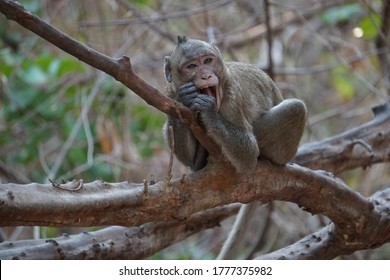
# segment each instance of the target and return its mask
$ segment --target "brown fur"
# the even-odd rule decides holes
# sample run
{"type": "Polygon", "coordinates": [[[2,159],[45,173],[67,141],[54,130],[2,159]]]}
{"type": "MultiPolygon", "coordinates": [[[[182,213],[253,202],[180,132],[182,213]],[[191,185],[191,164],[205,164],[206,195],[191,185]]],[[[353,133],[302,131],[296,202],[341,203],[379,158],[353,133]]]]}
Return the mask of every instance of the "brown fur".
{"type": "MultiPolygon", "coordinates": [[[[306,119],[306,107],[302,101],[295,99],[283,100],[282,95],[272,80],[256,66],[237,62],[224,62],[219,50],[215,45],[201,41],[179,37],[179,41],[171,56],[165,58],[165,72],[168,83],[165,88],[165,94],[174,99],[187,103],[198,111],[203,125],[207,133],[221,148],[223,154],[238,172],[248,172],[255,168],[259,156],[267,158],[276,164],[282,165],[290,161],[295,155],[303,132],[306,119]],[[213,86],[212,94],[215,98],[196,99],[202,95],[202,85],[206,83],[207,78],[213,86]],[[184,84],[196,86],[187,91],[182,88],[184,84]],[[211,106],[214,99],[217,106],[211,106]]],[[[177,157],[181,162],[196,171],[207,165],[208,153],[199,143],[192,133],[189,127],[173,117],[169,117],[164,129],[168,143],[170,140],[167,133],[169,125],[173,127],[174,135],[174,150],[177,157]]],[[[225,247],[219,258],[231,258],[237,237],[225,247]]],[[[246,213],[246,220],[250,214],[249,207],[244,206],[241,213],[246,213]]]]}

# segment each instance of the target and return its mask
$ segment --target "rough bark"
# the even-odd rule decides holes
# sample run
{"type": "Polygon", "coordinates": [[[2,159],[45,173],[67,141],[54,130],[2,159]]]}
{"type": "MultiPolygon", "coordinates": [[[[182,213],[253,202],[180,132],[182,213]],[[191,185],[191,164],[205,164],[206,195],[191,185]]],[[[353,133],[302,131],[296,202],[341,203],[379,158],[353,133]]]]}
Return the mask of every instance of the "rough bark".
{"type": "MultiPolygon", "coordinates": [[[[305,237],[293,244],[268,254],[262,255],[256,259],[332,259],[341,255],[347,255],[359,250],[376,248],[390,241],[390,187],[376,193],[368,199],[374,205],[374,209],[369,211],[368,216],[362,215],[361,219],[365,219],[367,223],[356,232],[355,229],[349,232],[339,228],[332,223],[316,232],[305,237]]],[[[352,224],[356,222],[359,223],[359,218],[351,221],[352,224]]]]}
{"type": "Polygon", "coordinates": [[[330,138],[317,142],[303,145],[299,150],[294,162],[309,168],[321,169],[337,173],[347,170],[359,167],[365,168],[377,163],[390,161],[390,121],[389,117],[390,107],[390,103],[386,103],[372,109],[375,116],[373,120],[363,125],[330,138]]]}
{"type": "MultiPolygon", "coordinates": [[[[316,233],[310,235],[294,244],[262,257],[269,259],[331,258],[358,250],[376,247],[390,241],[389,188],[367,199],[351,189],[331,173],[324,171],[314,171],[295,164],[279,167],[266,162],[259,162],[257,169],[252,174],[228,176],[223,174],[233,174],[233,169],[228,164],[212,163],[206,169],[176,180],[159,182],[152,186],[131,184],[127,182],[110,184],[100,181],[84,184],[77,182],[62,185],[55,183],[43,185],[38,184],[20,185],[12,184],[0,185],[0,209],[1,225],[66,225],[81,226],[119,224],[133,226],[147,224],[151,231],[161,226],[159,222],[167,223],[167,231],[181,229],[184,222],[187,226],[186,234],[197,232],[196,222],[191,223],[191,215],[202,210],[237,201],[245,203],[256,200],[264,202],[278,200],[295,202],[304,209],[314,214],[320,213],[329,217],[333,221],[330,225],[316,233]]],[[[374,109],[376,117],[367,124],[332,138],[339,143],[348,143],[358,141],[376,152],[387,148],[381,141],[390,142],[390,104],[386,103],[374,109]],[[378,130],[383,134],[378,142],[378,130]]],[[[367,166],[380,160],[364,151],[352,153],[349,145],[342,145],[347,151],[337,151],[347,160],[339,159],[345,165],[335,164],[335,170],[339,171],[351,168],[350,162],[364,162],[367,166]]],[[[24,245],[26,241],[15,242],[13,246],[5,244],[0,249],[0,258],[33,258],[33,255],[26,254],[28,246],[41,246],[46,240],[39,240],[37,245],[24,245]]],[[[88,241],[96,245],[89,247],[92,252],[83,250],[85,258],[102,257],[92,250],[104,248],[105,257],[120,258],[125,256],[113,249],[109,250],[106,241],[99,242],[93,238],[88,241]]],[[[326,162],[332,160],[333,149],[324,149],[320,150],[322,155],[312,165],[333,166],[326,162]]],[[[64,257],[75,256],[63,248],[64,237],[51,241],[55,247],[60,247],[64,257]]],[[[123,237],[109,241],[124,247],[123,235],[126,229],[117,229],[123,237]]],[[[310,146],[317,147],[315,143],[305,148],[305,159],[311,154],[310,146]]],[[[168,235],[164,232],[152,239],[159,244],[161,238],[168,235]]],[[[174,242],[187,235],[174,234],[170,242],[174,242]]],[[[146,257],[142,249],[139,253],[134,253],[134,258],[146,257]]],[[[218,222],[221,220],[209,213],[207,217],[218,222]]],[[[389,161],[389,157],[381,157],[382,161],[389,161]]],[[[134,231],[143,230],[144,225],[139,229],[130,229],[134,231]]],[[[151,254],[157,251],[147,251],[151,254]]],[[[111,230],[106,229],[103,234],[111,230]]],[[[158,246],[154,250],[162,248],[158,246]]]]}
{"type": "Polygon", "coordinates": [[[199,231],[217,226],[219,222],[237,211],[239,205],[230,205],[208,210],[192,215],[187,221],[179,221],[148,223],[138,227],[129,228],[118,226],[113,226],[93,232],[84,232],[77,235],[65,235],[57,238],[41,240],[26,240],[14,242],[6,242],[0,243],[0,259],[48,259],[52,260],[57,259],[140,259],[148,257],[172,244],[182,240],[191,235],[199,231]]]}
{"type": "MultiPolygon", "coordinates": [[[[384,190],[367,199],[351,189],[329,172],[338,172],[360,166],[365,167],[375,163],[389,161],[390,157],[390,105],[387,103],[374,109],[375,118],[365,125],[321,142],[304,145],[294,162],[315,169],[324,169],[328,171],[314,171],[296,164],[278,167],[264,161],[258,163],[256,170],[244,175],[236,174],[230,165],[221,161],[210,162],[207,168],[179,179],[162,181],[155,184],[109,183],[99,180],[89,183],[78,181],[62,184],[38,184],[34,183],[26,185],[8,184],[0,185],[0,226],[31,225],[76,226],[116,225],[137,226],[142,227],[129,229],[114,227],[102,230],[94,234],[84,234],[70,237],[71,244],[67,243],[68,236],[50,240],[24,241],[3,244],[0,248],[0,258],[36,258],[46,253],[45,258],[56,256],[60,258],[142,258],[201,229],[215,225],[228,212],[225,207],[220,210],[211,208],[234,202],[246,203],[257,200],[264,202],[278,200],[294,202],[304,209],[314,214],[320,213],[329,217],[333,221],[330,225],[290,246],[268,255],[263,258],[331,258],[357,250],[376,247],[390,240],[389,189],[384,190]],[[146,246],[154,242],[160,244],[152,249],[146,246]],[[140,251],[134,255],[132,250],[140,251]]],[[[0,11],[10,19],[14,20],[60,48],[92,66],[107,73],[130,88],[152,106],[189,124],[204,146],[213,154],[219,154],[218,149],[197,124],[192,113],[185,107],[167,98],[133,72],[129,57],[114,59],[97,52],[62,33],[25,10],[17,2],[0,0],[0,11]]]]}
{"type": "MultiPolygon", "coordinates": [[[[116,225],[136,226],[147,222],[178,219],[185,219],[195,212],[233,202],[239,202],[283,200],[297,203],[314,213],[322,213],[334,220],[343,215],[337,209],[341,207],[358,212],[362,210],[359,196],[331,174],[325,172],[315,171],[296,165],[288,165],[284,167],[278,167],[266,162],[260,162],[255,171],[247,174],[235,174],[233,168],[228,164],[215,164],[211,162],[208,168],[176,180],[158,182],[154,185],[134,184],[127,182],[109,183],[99,180],[89,183],[78,181],[65,185],[53,184],[38,184],[34,183],[25,185],[11,184],[0,185],[0,226],[33,225],[71,226],[116,225]],[[234,176],[227,176],[223,174],[234,174],[234,176]]],[[[309,164],[314,169],[326,167],[328,171],[340,171],[355,167],[359,164],[366,166],[380,161],[384,162],[389,160],[390,147],[386,143],[390,143],[390,104],[387,103],[374,109],[376,117],[367,124],[327,140],[318,145],[314,143],[304,146],[298,154],[296,161],[304,165],[309,164]],[[315,160],[307,162],[307,158],[315,160]]],[[[350,218],[345,216],[346,222],[350,218]]]]}

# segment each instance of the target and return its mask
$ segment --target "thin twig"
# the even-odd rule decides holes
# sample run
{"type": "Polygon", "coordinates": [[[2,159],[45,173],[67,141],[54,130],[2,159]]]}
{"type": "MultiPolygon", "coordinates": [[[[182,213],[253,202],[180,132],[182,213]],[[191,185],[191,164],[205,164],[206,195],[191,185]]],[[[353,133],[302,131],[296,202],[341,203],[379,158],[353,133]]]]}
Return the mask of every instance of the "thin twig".
{"type": "Polygon", "coordinates": [[[272,47],[273,43],[272,34],[271,20],[270,13],[270,9],[268,0],[264,0],[265,14],[265,21],[267,33],[266,34],[268,46],[268,53],[267,51],[268,57],[268,62],[267,73],[273,81],[274,77],[274,66],[272,54],[272,47]]]}
{"type": "Polygon", "coordinates": [[[174,156],[174,137],[173,128],[170,124],[168,131],[169,131],[169,135],[170,141],[169,140],[170,146],[170,154],[168,170],[166,179],[169,180],[171,180],[172,176],[172,171],[174,156]]]}
{"type": "Polygon", "coordinates": [[[73,180],[73,181],[61,184],[49,179],[49,180],[53,187],[63,190],[70,191],[77,191],[79,190],[84,186],[83,181],[82,179],[78,180],[73,180]]]}
{"type": "Polygon", "coordinates": [[[143,191],[143,195],[147,197],[148,195],[148,183],[146,179],[143,180],[144,187],[143,191]]]}
{"type": "Polygon", "coordinates": [[[159,15],[154,17],[148,16],[135,19],[121,19],[102,21],[97,21],[81,22],[80,25],[82,27],[94,27],[103,25],[106,26],[113,26],[113,25],[117,26],[135,24],[156,23],[154,22],[165,21],[171,19],[187,17],[194,15],[203,13],[206,11],[224,7],[234,2],[234,0],[221,0],[223,1],[218,1],[202,7],[176,12],[171,13],[163,15],[159,15]]]}

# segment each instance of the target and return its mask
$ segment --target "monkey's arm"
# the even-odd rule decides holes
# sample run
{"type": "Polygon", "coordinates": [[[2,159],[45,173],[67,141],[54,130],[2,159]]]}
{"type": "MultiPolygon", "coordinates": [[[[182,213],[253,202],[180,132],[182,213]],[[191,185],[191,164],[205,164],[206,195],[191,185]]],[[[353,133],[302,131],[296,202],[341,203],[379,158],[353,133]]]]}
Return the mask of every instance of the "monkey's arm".
{"type": "Polygon", "coordinates": [[[215,97],[201,94],[194,84],[190,82],[180,87],[178,91],[178,100],[191,109],[196,110],[200,112],[201,120],[205,128],[207,133],[216,143],[220,145],[223,154],[236,169],[239,172],[246,172],[255,168],[259,154],[259,150],[256,138],[253,133],[232,123],[219,114],[216,110],[215,102],[216,103],[215,97]]]}
{"type": "Polygon", "coordinates": [[[183,124],[177,119],[168,116],[168,119],[164,126],[164,135],[170,147],[173,139],[173,146],[174,152],[179,161],[181,161],[184,165],[189,166],[194,171],[198,170],[202,168],[206,165],[207,161],[208,154],[206,150],[202,147],[194,136],[190,129],[187,125],[183,124]],[[173,138],[172,140],[169,131],[169,126],[172,126],[173,132],[173,138]]]}
{"type": "Polygon", "coordinates": [[[259,150],[256,138],[253,133],[237,126],[233,124],[221,116],[218,112],[212,111],[201,111],[201,118],[207,132],[216,143],[220,145],[223,154],[232,164],[238,172],[247,172],[254,169],[257,163],[257,159],[259,155],[259,150]]]}

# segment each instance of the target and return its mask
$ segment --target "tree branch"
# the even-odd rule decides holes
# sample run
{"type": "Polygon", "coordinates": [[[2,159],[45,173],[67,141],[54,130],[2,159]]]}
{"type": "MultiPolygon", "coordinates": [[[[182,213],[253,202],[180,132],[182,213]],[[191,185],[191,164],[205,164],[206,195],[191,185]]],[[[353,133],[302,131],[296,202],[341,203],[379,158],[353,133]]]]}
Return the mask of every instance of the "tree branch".
{"type": "MultiPolygon", "coordinates": [[[[390,187],[382,191],[376,193],[368,199],[375,207],[369,216],[362,216],[361,219],[368,219],[366,225],[357,234],[353,232],[348,233],[338,229],[332,224],[328,225],[317,232],[309,235],[305,237],[293,244],[268,254],[262,255],[256,259],[332,259],[338,256],[350,254],[359,250],[375,248],[380,246],[390,241],[390,187]]],[[[352,223],[356,221],[352,219],[352,223]]]]}
{"type": "Polygon", "coordinates": [[[317,142],[303,145],[299,150],[294,162],[307,167],[312,168],[321,169],[337,173],[348,169],[352,169],[358,167],[368,167],[375,163],[390,161],[390,103],[388,102],[373,109],[375,117],[373,120],[363,125],[330,138],[317,142]]]}
{"type": "MultiPolygon", "coordinates": [[[[222,162],[210,162],[205,169],[178,180],[160,182],[148,187],[146,192],[143,184],[119,183],[107,183],[100,180],[84,184],[81,180],[65,185],[56,183],[23,185],[9,184],[0,185],[0,226],[11,225],[68,225],[73,226],[118,225],[137,226],[151,222],[138,229],[131,229],[130,233],[139,234],[146,229],[157,234],[161,220],[173,226],[168,229],[174,231],[179,228],[184,237],[182,223],[189,225],[193,216],[202,215],[199,211],[234,202],[246,203],[257,200],[265,202],[276,200],[291,201],[313,214],[321,213],[329,217],[333,223],[316,233],[266,258],[286,258],[315,257],[330,258],[359,249],[378,246],[390,240],[390,220],[388,211],[389,191],[378,193],[369,200],[347,187],[343,182],[327,172],[315,171],[296,165],[278,167],[266,162],[259,162],[256,171],[244,175],[236,174],[231,166],[222,162]],[[227,177],[223,174],[235,174],[227,177]]],[[[206,140],[202,144],[211,152],[217,147],[207,137],[196,123],[191,111],[182,105],[168,98],[152,87],[134,73],[128,57],[113,59],[78,42],[59,31],[25,10],[17,2],[0,0],[0,11],[23,26],[67,52],[90,65],[107,73],[130,88],[148,103],[161,111],[185,121],[206,140]]],[[[376,107],[374,120],[360,127],[321,142],[305,145],[299,152],[295,162],[314,168],[321,168],[335,172],[360,166],[368,166],[377,162],[390,161],[390,153],[388,145],[390,141],[390,104],[376,107]]],[[[95,258],[104,257],[115,244],[107,241],[97,241],[92,238],[89,242],[93,243],[92,249],[103,254],[95,254],[84,250],[81,254],[95,258]]],[[[116,227],[101,231],[103,236],[108,232],[114,234],[116,227]]],[[[122,239],[118,248],[122,248],[130,241],[122,239]]],[[[48,242],[58,249],[56,241],[48,242]]],[[[12,250],[10,243],[5,251],[12,250]]],[[[124,228],[117,232],[124,235],[124,228]]],[[[61,257],[65,256],[57,250],[61,257]]]]}
{"type": "MultiPolygon", "coordinates": [[[[356,193],[351,190],[331,174],[317,172],[295,165],[279,167],[261,161],[253,173],[226,176],[222,174],[234,174],[234,168],[223,163],[215,164],[211,161],[208,167],[198,172],[188,175],[185,180],[163,181],[149,187],[147,196],[143,190],[143,184],[131,184],[127,182],[110,184],[99,180],[86,184],[78,191],[68,191],[56,188],[49,184],[34,184],[24,185],[8,184],[0,185],[0,226],[23,225],[63,225],[76,226],[109,225],[117,224],[131,226],[136,226],[148,222],[165,220],[184,219],[201,210],[237,201],[245,203],[256,200],[264,201],[281,200],[294,202],[314,213],[321,213],[327,216],[337,224],[347,224],[362,211],[371,207],[356,193]],[[266,190],[261,186],[267,186],[266,190]]],[[[390,102],[374,108],[375,118],[366,124],[321,142],[306,145],[299,152],[295,162],[318,169],[326,168],[330,171],[337,172],[358,166],[359,163],[365,166],[390,160],[390,102]]]]}
{"type": "MultiPolygon", "coordinates": [[[[371,206],[361,197],[332,175],[325,172],[317,172],[295,165],[280,167],[274,166],[266,162],[260,162],[254,172],[242,175],[228,176],[220,175],[234,173],[234,168],[223,163],[215,164],[211,161],[208,167],[198,172],[188,175],[185,180],[181,179],[161,182],[148,187],[148,194],[144,195],[143,184],[117,183],[110,184],[100,181],[84,184],[80,191],[68,191],[56,188],[49,184],[38,184],[20,185],[10,184],[0,185],[0,226],[11,225],[70,225],[75,226],[108,225],[116,224],[134,226],[153,221],[184,219],[201,210],[237,201],[245,203],[256,200],[264,201],[281,200],[294,202],[313,213],[322,213],[339,225],[347,225],[365,209],[369,211],[371,206]],[[267,186],[266,190],[261,186],[267,186]]],[[[334,137],[321,145],[320,152],[314,142],[298,153],[296,162],[303,163],[305,158],[315,157],[315,160],[308,163],[313,168],[329,167],[331,171],[346,170],[361,162],[365,166],[381,161],[389,161],[389,147],[385,144],[390,142],[390,105],[387,103],[374,109],[375,118],[367,124],[334,137]],[[334,140],[344,149],[334,150],[334,140]],[[315,153],[309,148],[314,146],[315,153]],[[336,168],[332,168],[331,161],[336,168]],[[366,151],[369,146],[370,153],[366,151]],[[339,143],[350,143],[344,145],[339,143]]]]}
{"type": "Polygon", "coordinates": [[[66,52],[91,66],[104,72],[112,76],[116,79],[124,84],[143,98],[147,103],[165,113],[175,116],[178,109],[183,117],[181,118],[191,121],[191,114],[189,110],[180,104],[175,105],[173,101],[161,93],[156,89],[134,74],[131,67],[130,58],[124,57],[118,59],[114,59],[91,48],[77,41],[39,18],[30,12],[24,9],[24,7],[17,2],[10,0],[0,0],[0,11],[9,19],[17,22],[24,27],[66,52]]]}
{"type": "MultiPolygon", "coordinates": [[[[243,31],[238,34],[228,35],[224,36],[221,40],[217,41],[217,43],[223,43],[224,46],[228,48],[239,48],[247,45],[252,43],[257,40],[261,39],[266,36],[269,28],[274,36],[278,33],[282,31],[286,26],[295,24],[300,22],[304,18],[310,18],[316,16],[321,12],[328,8],[330,8],[345,3],[341,0],[329,0],[327,1],[319,1],[313,5],[310,9],[305,9],[302,11],[298,11],[291,8],[293,7],[288,7],[288,12],[283,13],[280,17],[275,17],[275,19],[269,27],[268,27],[263,23],[257,25],[249,28],[243,31]]],[[[275,0],[270,3],[275,6],[278,5],[286,5],[284,4],[277,4],[275,0]]]]}
{"type": "Polygon", "coordinates": [[[64,235],[58,238],[42,240],[27,240],[12,242],[6,242],[0,243],[0,259],[77,259],[142,259],[148,257],[172,244],[180,241],[197,232],[213,227],[218,226],[219,222],[233,214],[238,209],[239,205],[229,205],[226,206],[207,210],[193,215],[186,221],[177,221],[150,223],[134,228],[129,228],[117,226],[111,227],[88,233],[84,232],[77,235],[64,235]]]}
{"type": "MultiPolygon", "coordinates": [[[[125,182],[112,184],[98,181],[82,185],[79,191],[68,191],[49,184],[43,185],[36,184],[22,185],[8,184],[0,186],[0,225],[69,225],[80,226],[117,224],[135,226],[153,221],[157,223],[163,220],[172,224],[171,230],[184,222],[194,232],[191,225],[191,214],[205,209],[235,201],[246,202],[257,200],[263,201],[281,200],[294,202],[312,213],[321,213],[328,216],[334,223],[314,234],[308,236],[294,244],[272,254],[265,255],[264,258],[330,258],[356,250],[371,248],[389,241],[389,223],[387,190],[367,200],[349,188],[331,174],[324,171],[312,171],[296,165],[292,165],[282,168],[274,166],[266,162],[260,162],[255,172],[245,175],[223,176],[234,172],[230,166],[216,165],[211,162],[210,168],[187,176],[185,180],[165,181],[148,187],[148,194],[144,193],[144,186],[125,182]],[[370,241],[363,244],[364,239],[370,241]]],[[[374,108],[375,118],[357,130],[353,129],[325,141],[320,152],[315,143],[305,147],[298,155],[296,162],[315,156],[316,160],[308,162],[313,168],[327,166],[334,171],[346,170],[353,167],[359,162],[369,165],[377,162],[389,160],[386,143],[390,142],[390,107],[388,103],[374,108]],[[335,139],[340,143],[360,142],[372,149],[374,155],[382,152],[385,156],[379,157],[366,153],[356,153],[347,145],[341,145],[345,150],[334,151],[331,139],[335,139]],[[337,153],[339,162],[334,170],[329,162],[333,162],[337,153]],[[316,157],[319,152],[322,156],[316,157]]],[[[20,245],[19,250],[8,254],[9,246],[0,248],[1,255],[13,257],[17,256],[16,252],[25,252],[27,247],[20,245]]],[[[76,185],[80,187],[80,182],[75,182],[66,187],[76,185]]],[[[141,252],[135,258],[147,256],[141,252]]],[[[169,244],[179,240],[172,237],[169,244]]],[[[207,216],[213,220],[215,214],[207,216]]],[[[163,247],[155,247],[155,252],[163,247]]],[[[110,257],[115,258],[114,252],[110,257]]],[[[118,255],[119,258],[128,256],[118,255]]],[[[156,241],[162,236],[158,235],[156,241]]]]}
{"type": "MultiPolygon", "coordinates": [[[[313,188],[301,186],[301,181],[308,182],[308,177],[295,179],[291,187],[282,188],[278,191],[272,190],[276,198],[287,200],[298,195],[295,191],[299,192],[302,196],[292,199],[300,205],[317,204],[312,195],[317,195],[322,202],[318,209],[311,208],[310,212],[320,211],[328,215],[334,222],[316,233],[311,234],[294,244],[270,254],[264,255],[262,259],[328,259],[358,250],[374,248],[390,241],[390,218],[389,214],[390,200],[390,188],[375,194],[368,200],[346,187],[343,183],[325,174],[311,174],[317,179],[309,180],[313,188]]],[[[77,259],[100,258],[111,259],[118,258],[137,259],[147,257],[173,243],[181,240],[194,233],[209,227],[217,226],[221,220],[232,214],[236,210],[237,204],[235,208],[225,207],[218,209],[211,209],[195,214],[184,220],[175,220],[145,224],[138,228],[127,229],[119,227],[112,227],[89,234],[85,233],[75,236],[67,236],[54,239],[29,241],[5,242],[0,245],[0,259],[20,258],[25,259],[37,259],[41,258],[50,259],[77,259]]],[[[236,189],[235,196],[246,199],[247,191],[242,192],[236,189]]]]}
{"type": "Polygon", "coordinates": [[[133,71],[130,59],[126,56],[116,59],[114,59],[91,48],[75,40],[69,36],[43,21],[29,11],[25,10],[23,6],[16,2],[11,0],[0,0],[0,11],[9,19],[17,22],[24,27],[66,52],[91,66],[108,74],[122,83],[142,98],[150,105],[163,112],[173,117],[179,118],[186,123],[189,124],[200,142],[209,152],[216,157],[220,155],[219,149],[215,142],[206,135],[203,130],[198,124],[194,113],[182,104],[171,99],[164,95],[137,75],[133,71]]]}

